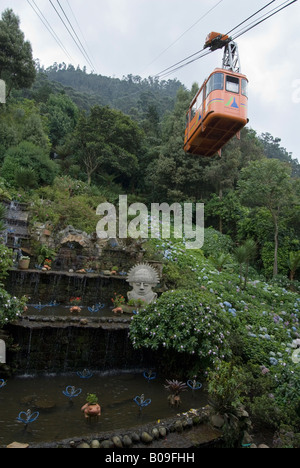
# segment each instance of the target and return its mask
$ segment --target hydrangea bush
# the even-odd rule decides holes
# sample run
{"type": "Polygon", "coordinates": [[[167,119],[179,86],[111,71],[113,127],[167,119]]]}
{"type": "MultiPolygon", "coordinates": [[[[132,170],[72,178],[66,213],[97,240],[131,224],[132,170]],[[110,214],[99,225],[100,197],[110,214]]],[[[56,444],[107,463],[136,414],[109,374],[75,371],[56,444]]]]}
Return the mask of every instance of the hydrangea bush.
{"type": "Polygon", "coordinates": [[[0,283],[0,328],[8,323],[13,321],[20,317],[24,309],[26,302],[25,298],[21,299],[11,296],[4,290],[2,285],[0,283]]]}
{"type": "Polygon", "coordinates": [[[135,348],[144,347],[156,350],[161,347],[166,349],[197,356],[208,365],[216,365],[218,360],[230,357],[229,337],[230,321],[226,313],[216,301],[212,301],[209,294],[196,290],[178,290],[165,293],[156,302],[151,304],[145,309],[140,310],[133,318],[130,330],[131,339],[135,348]]]}
{"type": "Polygon", "coordinates": [[[13,297],[6,291],[2,282],[7,276],[8,269],[13,265],[12,256],[12,251],[2,244],[0,244],[0,328],[9,322],[13,321],[21,315],[24,309],[26,302],[25,298],[18,299],[20,298],[13,297]]]}
{"type": "Polygon", "coordinates": [[[253,365],[260,370],[263,379],[269,378],[275,383],[269,394],[273,398],[271,408],[278,404],[284,415],[286,404],[289,408],[289,413],[294,412],[300,422],[300,406],[298,392],[299,360],[294,358],[295,351],[300,348],[300,298],[296,281],[292,284],[277,278],[267,283],[253,268],[245,289],[240,288],[241,279],[233,264],[218,271],[202,251],[186,251],[184,240],[164,240],[154,239],[150,241],[161,254],[165,261],[166,282],[170,281],[170,272],[174,286],[184,283],[184,289],[165,293],[153,304],[133,319],[130,335],[135,347],[144,347],[157,349],[161,346],[180,353],[195,354],[202,363],[201,368],[209,367],[216,369],[220,361],[241,361],[246,368],[253,365]],[[187,278],[182,283],[182,274],[187,278]]]}

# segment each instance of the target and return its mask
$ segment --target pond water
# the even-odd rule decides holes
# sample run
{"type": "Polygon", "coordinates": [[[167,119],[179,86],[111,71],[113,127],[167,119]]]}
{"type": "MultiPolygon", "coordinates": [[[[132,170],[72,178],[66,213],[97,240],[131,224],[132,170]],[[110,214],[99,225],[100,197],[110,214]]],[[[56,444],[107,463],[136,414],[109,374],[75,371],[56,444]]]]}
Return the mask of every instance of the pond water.
{"type": "Polygon", "coordinates": [[[173,409],[169,407],[167,399],[169,393],[164,387],[165,380],[158,377],[148,382],[143,376],[143,372],[133,373],[106,374],[95,373],[91,371],[92,377],[88,379],[80,377],[76,372],[64,375],[50,375],[39,377],[33,377],[27,376],[9,379],[4,387],[0,389],[0,448],[15,441],[25,443],[39,443],[59,441],[65,439],[130,428],[171,417],[179,412],[185,412],[192,408],[200,408],[207,404],[206,394],[202,389],[195,391],[189,389],[181,394],[182,403],[179,409],[173,409]],[[98,421],[87,422],[84,417],[81,408],[86,402],[87,393],[96,393],[103,412],[98,421]],[[17,421],[18,414],[29,409],[33,412],[39,412],[39,417],[25,428],[24,424],[17,421]],[[70,401],[63,393],[69,385],[82,390],[79,396],[70,401]],[[146,399],[151,399],[151,403],[140,411],[133,398],[144,394],[146,399]]]}

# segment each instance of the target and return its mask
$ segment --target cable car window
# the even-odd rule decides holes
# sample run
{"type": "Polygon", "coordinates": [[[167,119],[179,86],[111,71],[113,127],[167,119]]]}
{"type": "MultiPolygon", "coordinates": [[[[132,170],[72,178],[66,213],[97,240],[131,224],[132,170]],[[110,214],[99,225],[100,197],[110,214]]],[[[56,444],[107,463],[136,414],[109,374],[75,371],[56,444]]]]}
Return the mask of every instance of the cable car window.
{"type": "Polygon", "coordinates": [[[202,90],[197,97],[197,98],[194,103],[191,110],[191,120],[193,119],[197,112],[199,112],[201,108],[203,99],[203,95],[202,90]]]}
{"type": "Polygon", "coordinates": [[[195,103],[192,108],[191,111],[191,121],[193,119],[196,114],[196,103],[195,103]]]}
{"type": "Polygon", "coordinates": [[[248,97],[248,81],[244,79],[242,79],[242,94],[247,97],[248,97]]]}
{"type": "Polygon", "coordinates": [[[217,90],[223,90],[224,88],[224,74],[222,73],[215,73],[215,74],[211,76],[211,77],[208,81],[206,87],[206,96],[208,96],[212,91],[217,90]]]}
{"type": "Polygon", "coordinates": [[[231,76],[226,76],[226,90],[230,92],[239,93],[239,79],[235,77],[231,76]]]}

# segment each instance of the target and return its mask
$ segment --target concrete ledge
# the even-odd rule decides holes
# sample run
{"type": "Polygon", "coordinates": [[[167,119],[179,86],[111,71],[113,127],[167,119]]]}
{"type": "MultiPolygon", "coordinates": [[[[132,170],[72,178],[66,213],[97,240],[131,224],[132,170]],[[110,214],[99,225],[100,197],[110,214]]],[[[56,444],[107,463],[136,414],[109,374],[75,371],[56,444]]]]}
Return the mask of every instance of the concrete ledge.
{"type": "Polygon", "coordinates": [[[97,318],[89,317],[61,317],[53,316],[49,317],[41,316],[23,316],[19,320],[12,323],[14,325],[26,328],[33,328],[37,329],[48,328],[67,328],[71,327],[90,328],[99,328],[107,330],[118,329],[129,329],[131,321],[131,317],[101,317],[97,318]]]}

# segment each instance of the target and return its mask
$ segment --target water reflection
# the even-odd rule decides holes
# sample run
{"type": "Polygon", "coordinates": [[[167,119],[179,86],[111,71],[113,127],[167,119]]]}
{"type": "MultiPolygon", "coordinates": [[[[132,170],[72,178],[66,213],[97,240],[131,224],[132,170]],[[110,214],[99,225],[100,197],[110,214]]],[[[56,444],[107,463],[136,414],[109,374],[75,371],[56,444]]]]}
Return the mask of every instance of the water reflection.
{"type": "MultiPolygon", "coordinates": [[[[89,434],[130,428],[176,415],[178,411],[169,407],[167,399],[168,394],[164,387],[163,381],[158,378],[148,383],[141,372],[137,374],[129,373],[113,375],[104,375],[94,371],[91,379],[82,379],[75,373],[60,376],[28,377],[8,379],[6,386],[1,389],[0,396],[0,446],[5,446],[15,441],[31,443],[53,442],[74,437],[88,436],[89,434]],[[92,424],[88,424],[82,414],[81,407],[86,401],[86,396],[90,393],[97,394],[102,411],[101,417],[92,424]],[[30,406],[32,412],[39,412],[39,417],[27,431],[23,431],[16,419],[16,415],[27,411],[30,406]],[[71,406],[62,392],[68,387],[78,388],[79,384],[82,390],[71,406]],[[140,411],[134,400],[135,396],[146,394],[147,399],[151,399],[151,404],[140,411]]],[[[202,391],[196,392],[191,391],[183,393],[180,411],[185,412],[193,408],[199,408],[207,405],[206,394],[202,391]]]]}

